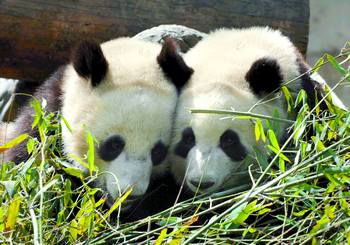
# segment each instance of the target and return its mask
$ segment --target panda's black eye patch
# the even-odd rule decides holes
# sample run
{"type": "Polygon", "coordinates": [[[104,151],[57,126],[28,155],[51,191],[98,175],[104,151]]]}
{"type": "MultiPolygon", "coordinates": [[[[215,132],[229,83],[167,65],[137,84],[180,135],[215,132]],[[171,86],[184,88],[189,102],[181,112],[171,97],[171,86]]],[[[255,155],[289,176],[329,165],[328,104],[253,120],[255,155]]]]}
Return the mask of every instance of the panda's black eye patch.
{"type": "Polygon", "coordinates": [[[154,165],[158,165],[162,163],[162,162],[165,158],[167,154],[167,150],[168,150],[166,146],[160,141],[158,141],[152,149],[151,152],[151,158],[152,162],[154,165]]]}
{"type": "Polygon", "coordinates": [[[185,158],[187,157],[188,153],[191,149],[191,148],[195,146],[195,136],[193,131],[192,128],[188,127],[189,128],[185,128],[182,133],[182,137],[180,141],[177,144],[175,148],[175,154],[185,158]]]}
{"type": "Polygon", "coordinates": [[[125,145],[125,142],[121,136],[117,135],[113,135],[108,138],[100,144],[98,149],[98,153],[101,159],[105,161],[111,161],[117,158],[123,150],[125,145]]]}
{"type": "Polygon", "coordinates": [[[245,76],[246,81],[249,83],[251,89],[255,94],[259,96],[270,93],[276,90],[281,87],[281,82],[283,79],[279,65],[275,59],[267,58],[268,57],[259,59],[254,62],[245,76]]]}
{"type": "Polygon", "coordinates": [[[244,159],[246,157],[247,153],[246,149],[242,144],[240,141],[238,134],[232,130],[228,129],[230,130],[227,130],[221,135],[219,145],[221,149],[225,152],[225,154],[235,161],[240,161],[244,159]]]}

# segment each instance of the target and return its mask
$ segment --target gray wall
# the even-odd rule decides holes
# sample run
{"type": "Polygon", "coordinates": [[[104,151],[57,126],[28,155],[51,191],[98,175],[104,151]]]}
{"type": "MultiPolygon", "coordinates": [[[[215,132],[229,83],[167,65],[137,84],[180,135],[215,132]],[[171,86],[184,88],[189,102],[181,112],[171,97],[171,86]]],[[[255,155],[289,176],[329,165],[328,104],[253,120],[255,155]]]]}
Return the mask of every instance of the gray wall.
{"type": "MultiPolygon", "coordinates": [[[[326,52],[334,55],[339,54],[340,50],[350,38],[350,0],[310,0],[310,28],[308,49],[307,58],[308,62],[312,65],[326,52]]],[[[337,72],[335,72],[333,68],[328,65],[321,69],[320,73],[327,81],[331,85],[339,81],[341,78],[337,72]]],[[[336,92],[346,105],[350,108],[350,81],[341,85],[341,87],[336,90],[336,92]]]]}

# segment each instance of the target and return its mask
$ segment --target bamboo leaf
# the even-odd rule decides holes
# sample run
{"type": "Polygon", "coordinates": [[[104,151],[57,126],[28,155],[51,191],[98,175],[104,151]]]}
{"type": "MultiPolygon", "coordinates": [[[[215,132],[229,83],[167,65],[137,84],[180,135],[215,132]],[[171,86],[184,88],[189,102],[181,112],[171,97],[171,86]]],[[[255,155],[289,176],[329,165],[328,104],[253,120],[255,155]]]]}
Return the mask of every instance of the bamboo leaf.
{"type": "Polygon", "coordinates": [[[171,225],[177,223],[179,223],[183,220],[179,217],[170,217],[163,219],[158,222],[158,225],[161,226],[171,225]]]}
{"type": "Polygon", "coordinates": [[[243,238],[244,237],[246,236],[248,232],[252,234],[256,232],[258,230],[256,228],[250,227],[248,228],[246,228],[242,234],[243,238]]]}
{"type": "Polygon", "coordinates": [[[40,193],[44,193],[50,188],[54,185],[55,185],[58,180],[57,178],[56,178],[52,180],[44,186],[43,187],[43,188],[38,191],[33,198],[32,201],[33,202],[42,194],[40,193]]]}
{"type": "Polygon", "coordinates": [[[271,211],[271,209],[269,208],[264,208],[258,211],[258,215],[262,215],[266,213],[271,211]]]}
{"type": "Polygon", "coordinates": [[[65,190],[63,198],[64,205],[65,207],[69,206],[69,205],[72,201],[72,196],[71,191],[72,193],[72,184],[70,180],[68,179],[66,179],[64,185],[64,190],[65,190]]]}
{"type": "Polygon", "coordinates": [[[285,171],[285,163],[284,159],[282,159],[281,155],[279,155],[280,159],[279,157],[279,168],[282,173],[286,172],[285,171]]]}
{"type": "Polygon", "coordinates": [[[9,206],[5,223],[5,230],[8,231],[14,230],[18,215],[19,215],[19,210],[21,202],[21,199],[17,197],[16,198],[12,200],[9,206]]]}
{"type": "Polygon", "coordinates": [[[1,146],[0,147],[0,153],[3,153],[9,149],[19,144],[28,138],[30,136],[27,134],[22,134],[20,135],[14,139],[1,146]]]}
{"type": "Polygon", "coordinates": [[[279,159],[285,160],[283,161],[291,162],[282,152],[278,152],[280,151],[274,147],[270,145],[266,146],[277,155],[281,158],[279,159]]]}
{"type": "Polygon", "coordinates": [[[106,219],[111,215],[113,211],[117,209],[124,200],[130,195],[133,190],[131,187],[129,190],[125,192],[125,194],[116,201],[104,216],[104,219],[106,219]]]}
{"type": "Polygon", "coordinates": [[[66,126],[70,133],[72,133],[73,130],[72,129],[70,125],[66,119],[66,118],[62,116],[61,118],[65,126],[66,126]]]}
{"type": "Polygon", "coordinates": [[[33,119],[32,128],[33,128],[41,122],[42,118],[42,113],[43,115],[42,109],[40,103],[38,99],[34,98],[31,103],[31,105],[33,108],[35,112],[34,121],[33,119]]]}
{"type": "Polygon", "coordinates": [[[304,104],[305,104],[307,96],[305,90],[301,89],[298,94],[295,102],[294,105],[295,109],[303,100],[304,104]]]}
{"type": "Polygon", "coordinates": [[[291,95],[287,87],[286,86],[282,86],[281,89],[286,99],[287,103],[287,108],[288,106],[287,111],[290,113],[291,112],[293,107],[294,107],[294,103],[291,95]]]}
{"type": "Polygon", "coordinates": [[[70,234],[70,240],[71,242],[75,242],[77,238],[78,232],[78,224],[76,220],[74,219],[73,219],[70,224],[69,228],[70,234]]]}
{"type": "Polygon", "coordinates": [[[27,143],[27,150],[28,154],[31,154],[33,151],[35,146],[35,142],[33,138],[30,138],[27,143]]]}
{"type": "Polygon", "coordinates": [[[350,77],[348,71],[339,64],[339,63],[332,55],[328,54],[327,53],[327,58],[333,67],[342,75],[349,81],[350,81],[350,77]]]}
{"type": "Polygon", "coordinates": [[[155,245],[161,245],[165,238],[167,234],[167,228],[163,228],[161,232],[154,244],[155,245]]]}
{"type": "Polygon", "coordinates": [[[267,134],[268,133],[269,140],[272,146],[278,150],[280,150],[280,149],[275,133],[274,134],[273,130],[268,130],[267,134]]]}
{"type": "Polygon", "coordinates": [[[83,179],[84,175],[83,171],[81,169],[75,168],[64,168],[63,170],[68,174],[75,177],[80,178],[78,179],[83,179]]]}
{"type": "Polygon", "coordinates": [[[183,224],[183,225],[180,229],[176,231],[173,237],[175,237],[170,241],[169,245],[180,245],[182,242],[184,235],[188,232],[189,226],[190,226],[194,223],[198,221],[198,217],[199,216],[195,215],[191,217],[192,218],[183,224]]]}
{"type": "Polygon", "coordinates": [[[322,56],[322,58],[321,56],[313,67],[313,69],[312,73],[317,73],[322,66],[323,66],[324,62],[324,60],[325,56],[322,56]]]}
{"type": "Polygon", "coordinates": [[[96,171],[95,162],[94,144],[94,140],[92,135],[88,130],[87,135],[87,140],[88,146],[87,159],[89,167],[90,176],[92,176],[94,170],[95,171],[96,171]]]}
{"type": "Polygon", "coordinates": [[[260,138],[261,133],[260,129],[259,124],[261,124],[261,120],[260,119],[256,119],[255,126],[255,137],[257,142],[260,138]]]}
{"type": "Polygon", "coordinates": [[[305,213],[309,211],[310,210],[304,209],[306,210],[302,210],[298,212],[293,212],[293,215],[297,217],[301,217],[304,216],[305,213]]]}
{"type": "Polygon", "coordinates": [[[267,154],[262,152],[261,150],[254,146],[253,148],[258,162],[260,166],[263,169],[261,170],[265,170],[267,167],[269,163],[268,160],[267,154]]]}
{"type": "Polygon", "coordinates": [[[234,221],[238,218],[241,213],[245,208],[248,204],[248,202],[244,202],[233,210],[232,211],[229,215],[228,214],[227,220],[234,221]]]}

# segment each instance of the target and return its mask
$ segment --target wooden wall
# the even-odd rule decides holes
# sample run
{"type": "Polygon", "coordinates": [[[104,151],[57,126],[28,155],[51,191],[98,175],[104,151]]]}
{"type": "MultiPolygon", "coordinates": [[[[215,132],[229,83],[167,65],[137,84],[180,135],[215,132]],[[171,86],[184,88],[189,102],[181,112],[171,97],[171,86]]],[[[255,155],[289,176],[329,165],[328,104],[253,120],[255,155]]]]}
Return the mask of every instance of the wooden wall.
{"type": "Polygon", "coordinates": [[[305,54],[308,40],[309,4],[308,0],[205,0],[67,0],[0,0],[0,77],[39,81],[45,78],[61,64],[67,61],[71,47],[80,39],[91,38],[101,42],[120,36],[131,36],[145,29],[162,24],[181,24],[205,32],[221,27],[243,27],[255,25],[269,26],[281,29],[286,35],[290,36],[301,51],[305,54]]]}

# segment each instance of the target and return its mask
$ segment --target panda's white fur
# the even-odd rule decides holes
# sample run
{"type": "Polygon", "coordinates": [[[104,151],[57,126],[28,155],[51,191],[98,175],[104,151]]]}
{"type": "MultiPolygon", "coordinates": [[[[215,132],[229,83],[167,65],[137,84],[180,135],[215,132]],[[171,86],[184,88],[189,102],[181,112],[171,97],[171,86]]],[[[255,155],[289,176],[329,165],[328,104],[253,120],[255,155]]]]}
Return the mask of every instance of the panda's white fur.
{"type": "MultiPolygon", "coordinates": [[[[180,95],[176,115],[171,150],[171,170],[176,180],[180,184],[185,177],[185,185],[193,192],[199,191],[206,192],[214,191],[227,187],[251,182],[247,170],[247,165],[251,164],[249,156],[252,152],[253,146],[262,149],[262,141],[256,142],[254,131],[254,123],[248,119],[222,120],[223,115],[203,114],[190,114],[189,109],[233,109],[238,111],[249,112],[270,116],[274,116],[274,110],[278,109],[281,118],[287,118],[286,102],[281,93],[271,95],[260,104],[262,97],[253,93],[245,77],[255,61],[265,58],[270,58],[276,61],[279,66],[283,81],[288,81],[300,75],[300,60],[301,56],[290,40],[278,31],[262,27],[254,27],[243,29],[221,29],[213,32],[201,41],[184,56],[185,62],[195,71],[180,95]],[[233,160],[227,156],[219,145],[222,134],[229,129],[233,130],[238,136],[248,153],[244,160],[233,160]],[[182,156],[175,153],[178,146],[182,141],[183,130],[189,127],[193,129],[195,142],[186,155],[182,156]]],[[[298,92],[301,88],[299,80],[288,85],[292,93],[298,92]]],[[[287,125],[281,125],[283,129],[287,125]]]]}
{"type": "MultiPolygon", "coordinates": [[[[148,186],[152,169],[152,164],[150,154],[152,148],[160,139],[164,144],[169,145],[172,120],[177,98],[175,86],[168,82],[158,64],[156,58],[160,51],[161,46],[157,44],[128,38],[121,38],[101,44],[101,48],[109,65],[109,69],[103,82],[95,88],[91,87],[85,80],[77,74],[72,66],[68,67],[64,75],[63,92],[63,102],[62,113],[73,129],[73,133],[69,132],[65,126],[62,134],[65,153],[82,157],[87,152],[86,139],[86,128],[100,142],[114,134],[122,135],[126,143],[123,151],[113,162],[106,162],[100,159],[99,154],[95,154],[95,161],[101,172],[101,180],[106,186],[107,191],[115,197],[118,195],[118,188],[124,191],[129,187],[133,187],[133,195],[138,196],[144,194],[148,186]],[[120,185],[117,189],[116,184],[120,185]]],[[[154,168],[164,167],[162,164],[154,168]]]]}
{"type": "MultiPolygon", "coordinates": [[[[73,161],[76,166],[84,168],[74,159],[78,158],[85,159],[88,148],[86,138],[87,132],[91,133],[98,143],[95,147],[95,165],[99,168],[98,185],[104,189],[114,198],[119,196],[132,186],[132,196],[139,196],[145,193],[149,185],[151,174],[156,176],[164,173],[169,166],[164,158],[166,149],[170,143],[170,137],[177,98],[177,92],[178,86],[171,76],[172,68],[178,71],[176,75],[181,77],[181,68],[186,68],[184,63],[177,67],[178,61],[183,62],[181,57],[177,52],[175,44],[170,40],[166,40],[163,45],[130,38],[118,38],[99,45],[93,42],[83,42],[72,55],[72,62],[62,68],[42,85],[36,95],[41,101],[44,97],[48,102],[47,110],[60,111],[69,124],[71,131],[62,123],[62,133],[63,151],[73,161]],[[117,135],[122,138],[124,144],[121,153],[112,160],[103,160],[100,151],[101,144],[110,137],[117,135]],[[161,163],[153,164],[151,153],[158,142],[161,142],[163,152],[155,151],[155,158],[161,163]]],[[[16,134],[23,133],[31,133],[34,137],[37,133],[31,129],[33,111],[28,105],[20,114],[18,118],[13,124],[17,130],[10,130],[16,134]]],[[[25,143],[9,151],[7,160],[22,161],[27,157],[25,143]]],[[[187,70],[187,76],[191,74],[191,70],[187,70]]],[[[10,137],[16,136],[8,131],[10,137]]]]}

